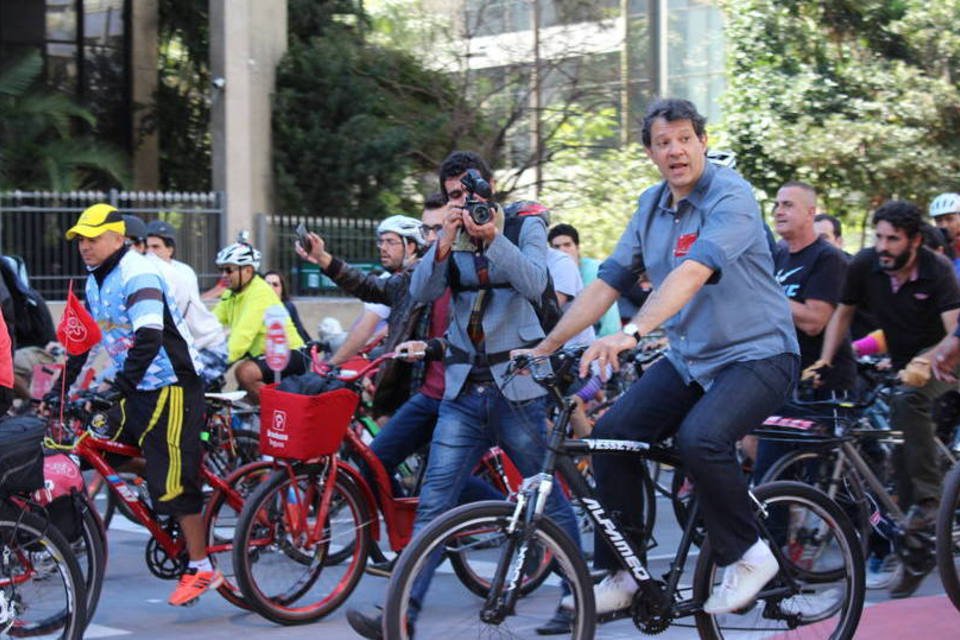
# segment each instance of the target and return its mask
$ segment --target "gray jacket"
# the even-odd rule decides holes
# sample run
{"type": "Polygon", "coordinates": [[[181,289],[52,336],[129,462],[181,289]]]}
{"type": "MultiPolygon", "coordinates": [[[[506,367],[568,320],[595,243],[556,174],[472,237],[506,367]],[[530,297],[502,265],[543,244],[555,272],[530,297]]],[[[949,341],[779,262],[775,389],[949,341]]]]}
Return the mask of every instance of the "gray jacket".
{"type": "MultiPolygon", "coordinates": [[[[545,336],[532,304],[539,302],[547,282],[547,251],[546,226],[543,220],[531,216],[523,225],[517,246],[499,232],[485,251],[489,264],[488,272],[490,285],[504,285],[489,290],[490,297],[483,318],[486,354],[494,354],[535,345],[545,336]]],[[[475,349],[466,332],[472,306],[478,293],[474,288],[479,282],[472,253],[467,251],[452,251],[444,261],[436,262],[436,243],[422,259],[413,274],[410,291],[415,300],[427,303],[440,297],[448,286],[449,260],[456,260],[460,281],[466,289],[454,292],[451,302],[451,320],[446,336],[448,357],[454,349],[476,356],[475,349]]],[[[517,376],[507,386],[503,382],[508,362],[499,362],[491,365],[491,370],[498,386],[506,398],[513,401],[528,400],[542,395],[546,392],[528,376],[517,376]]],[[[469,362],[452,362],[448,359],[445,370],[445,399],[455,399],[459,394],[473,365],[469,362]]]]}

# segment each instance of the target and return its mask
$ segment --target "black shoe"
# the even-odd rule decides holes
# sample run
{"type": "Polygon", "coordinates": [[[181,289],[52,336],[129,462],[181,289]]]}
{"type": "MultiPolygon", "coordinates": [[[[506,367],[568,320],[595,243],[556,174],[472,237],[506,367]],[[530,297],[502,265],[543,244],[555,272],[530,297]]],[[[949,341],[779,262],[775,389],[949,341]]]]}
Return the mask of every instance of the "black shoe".
{"type": "Polygon", "coordinates": [[[390,577],[398,559],[399,555],[392,559],[381,562],[369,562],[365,570],[368,574],[380,577],[390,578],[390,577]]]}
{"type": "Polygon", "coordinates": [[[928,572],[924,571],[918,571],[908,566],[907,563],[902,563],[898,574],[895,578],[889,592],[890,597],[896,599],[909,597],[914,594],[924,579],[928,572]]]}
{"type": "Polygon", "coordinates": [[[922,503],[911,506],[906,517],[905,528],[908,532],[918,532],[933,533],[938,513],[939,505],[937,501],[931,500],[927,500],[922,503]]]}
{"type": "Polygon", "coordinates": [[[550,620],[543,625],[534,629],[538,635],[557,635],[570,633],[573,622],[573,612],[559,606],[550,620]]]}
{"type": "Polygon", "coordinates": [[[383,640],[382,627],[382,607],[377,606],[368,613],[364,613],[357,609],[353,608],[349,608],[346,615],[347,621],[353,630],[363,637],[372,640],[383,640]]]}

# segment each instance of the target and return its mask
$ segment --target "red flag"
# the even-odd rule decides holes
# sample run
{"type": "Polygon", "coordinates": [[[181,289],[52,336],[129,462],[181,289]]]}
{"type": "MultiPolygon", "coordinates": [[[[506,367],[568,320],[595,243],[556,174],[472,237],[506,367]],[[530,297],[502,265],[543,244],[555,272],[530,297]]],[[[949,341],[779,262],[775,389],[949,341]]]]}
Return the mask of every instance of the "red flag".
{"type": "Polygon", "coordinates": [[[73,293],[71,281],[67,300],[60,323],[57,328],[57,336],[69,355],[80,355],[88,351],[101,340],[101,332],[99,326],[84,306],[73,293]]]}

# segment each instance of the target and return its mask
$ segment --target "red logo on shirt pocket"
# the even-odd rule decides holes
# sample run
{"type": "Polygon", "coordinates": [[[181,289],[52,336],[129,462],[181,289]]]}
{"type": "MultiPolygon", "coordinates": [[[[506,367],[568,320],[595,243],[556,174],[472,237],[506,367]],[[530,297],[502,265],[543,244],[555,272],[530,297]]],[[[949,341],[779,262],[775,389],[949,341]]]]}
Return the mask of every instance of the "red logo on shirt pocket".
{"type": "Polygon", "coordinates": [[[697,233],[683,234],[678,238],[674,253],[674,257],[682,257],[687,255],[691,247],[697,239],[698,235],[697,233]]]}

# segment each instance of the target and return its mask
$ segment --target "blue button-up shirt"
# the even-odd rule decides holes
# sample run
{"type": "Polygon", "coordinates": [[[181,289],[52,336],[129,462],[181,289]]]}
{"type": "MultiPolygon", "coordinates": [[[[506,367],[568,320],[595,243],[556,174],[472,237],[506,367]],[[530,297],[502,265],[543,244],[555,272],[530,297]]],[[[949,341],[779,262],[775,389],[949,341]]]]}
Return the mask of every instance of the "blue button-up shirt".
{"type": "Polygon", "coordinates": [[[672,346],[666,355],[686,383],[697,382],[706,390],[722,368],[732,363],[762,359],[785,353],[800,353],[788,304],[774,277],[772,258],[760,211],[749,184],[733,170],[706,162],[703,173],[691,193],[670,208],[671,192],[663,183],[648,189],[640,196],[637,209],[612,254],[600,267],[599,278],[623,293],[630,288],[644,270],[655,287],[659,287],[670,272],[687,260],[693,260],[714,270],[714,275],[682,310],[663,325],[672,346]]]}

